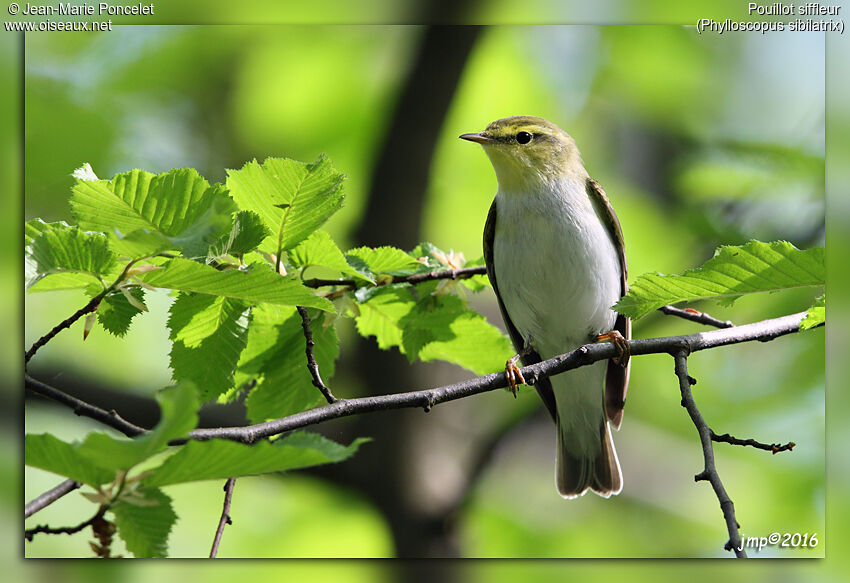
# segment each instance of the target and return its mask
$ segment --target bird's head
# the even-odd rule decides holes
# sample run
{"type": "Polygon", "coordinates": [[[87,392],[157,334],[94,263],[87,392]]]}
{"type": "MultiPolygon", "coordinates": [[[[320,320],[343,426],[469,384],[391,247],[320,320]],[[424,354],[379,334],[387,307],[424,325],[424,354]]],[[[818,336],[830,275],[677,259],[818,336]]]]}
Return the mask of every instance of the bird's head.
{"type": "Polygon", "coordinates": [[[586,176],[579,152],[573,139],[558,126],[544,119],[532,116],[512,116],[493,121],[483,132],[464,134],[459,138],[481,144],[491,161],[501,187],[509,189],[527,189],[541,183],[549,183],[571,175],[582,178],[586,176]]]}

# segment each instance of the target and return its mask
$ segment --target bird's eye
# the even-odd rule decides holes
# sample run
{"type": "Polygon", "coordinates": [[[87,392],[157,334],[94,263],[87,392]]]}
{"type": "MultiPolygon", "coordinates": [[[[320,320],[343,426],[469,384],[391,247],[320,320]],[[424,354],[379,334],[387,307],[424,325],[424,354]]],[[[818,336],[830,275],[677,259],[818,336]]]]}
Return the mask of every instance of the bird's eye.
{"type": "Polygon", "coordinates": [[[515,137],[516,141],[520,144],[526,144],[531,141],[533,137],[530,133],[523,131],[517,133],[515,137]]]}

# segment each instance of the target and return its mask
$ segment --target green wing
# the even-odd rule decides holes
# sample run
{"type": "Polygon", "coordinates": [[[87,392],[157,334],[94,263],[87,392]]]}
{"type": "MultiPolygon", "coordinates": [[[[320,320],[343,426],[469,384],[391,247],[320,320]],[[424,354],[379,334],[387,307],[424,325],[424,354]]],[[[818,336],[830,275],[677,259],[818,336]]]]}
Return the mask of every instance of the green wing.
{"type": "MultiPolygon", "coordinates": [[[[628,291],[627,279],[627,266],[623,236],[619,221],[609,200],[603,189],[595,180],[588,178],[586,188],[588,194],[595,207],[597,214],[605,226],[617,250],[621,268],[621,297],[628,291]]],[[[630,364],[623,366],[611,360],[608,365],[606,378],[605,399],[607,416],[618,429],[622,421],[624,404],[629,380],[630,364]]],[[[614,329],[620,332],[627,340],[631,338],[631,324],[630,319],[618,313],[615,323],[614,329]]]]}

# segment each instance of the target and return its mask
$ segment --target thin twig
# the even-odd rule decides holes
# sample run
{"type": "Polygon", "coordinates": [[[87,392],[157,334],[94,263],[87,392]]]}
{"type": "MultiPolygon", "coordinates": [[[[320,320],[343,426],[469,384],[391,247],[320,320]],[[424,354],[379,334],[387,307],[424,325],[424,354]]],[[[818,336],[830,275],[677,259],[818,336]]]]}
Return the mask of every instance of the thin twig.
{"type": "Polygon", "coordinates": [[[25,518],[29,517],[69,493],[81,487],[82,483],[69,479],[62,482],[58,485],[35,498],[25,506],[25,518]]]}
{"type": "MultiPolygon", "coordinates": [[[[486,275],[486,266],[475,266],[456,269],[437,270],[429,272],[389,278],[379,281],[376,286],[391,284],[406,283],[414,285],[430,281],[446,279],[466,279],[478,275],[486,275]]],[[[313,288],[331,286],[339,286],[352,288],[365,287],[374,285],[364,281],[359,281],[351,279],[326,279],[315,278],[302,281],[305,286],[313,288]]]]}
{"type": "Polygon", "coordinates": [[[713,317],[708,314],[689,308],[678,308],[671,305],[666,305],[657,309],[662,313],[679,317],[691,321],[719,328],[729,328],[735,325],[729,320],[723,321],[713,317]]]}
{"type": "Polygon", "coordinates": [[[101,505],[96,514],[89,519],[73,527],[68,527],[52,528],[46,525],[39,525],[34,528],[25,530],[25,539],[31,542],[36,534],[42,533],[47,534],[74,534],[81,531],[94,523],[103,517],[108,507],[105,505],[101,505]]]}
{"type": "Polygon", "coordinates": [[[36,393],[70,407],[76,415],[92,418],[119,431],[129,437],[134,437],[148,432],[149,430],[126,421],[114,410],[108,411],[79,399],[33,378],[25,374],[25,384],[26,388],[36,393]]]}
{"type": "Polygon", "coordinates": [[[102,300],[110,290],[112,288],[107,288],[95,296],[84,306],[50,330],[50,331],[36,341],[25,354],[25,364],[28,363],[38,350],[46,344],[62,330],[68,328],[81,317],[98,309],[99,305],[102,300]]]}
{"type": "Polygon", "coordinates": [[[216,558],[220,542],[225,526],[232,524],[232,520],[230,514],[231,501],[236,480],[234,476],[226,481],[224,488],[225,495],[221,517],[216,531],[209,558],[216,558]]]}
{"type": "Polygon", "coordinates": [[[746,446],[750,446],[765,451],[769,451],[773,454],[785,451],[791,451],[797,444],[793,442],[789,442],[783,445],[777,443],[767,444],[751,439],[742,440],[734,437],[727,433],[720,435],[711,430],[710,436],[712,441],[728,443],[733,445],[746,446]]]}
{"type": "Polygon", "coordinates": [[[740,526],[735,517],[734,506],[721,481],[716,468],[710,429],[701,414],[693,398],[691,387],[696,381],[688,375],[687,364],[688,351],[682,350],[674,355],[675,367],[675,372],[679,380],[680,391],[682,396],[682,406],[686,408],[690,417],[698,432],[702,447],[704,459],[704,470],[695,476],[695,481],[707,480],[711,485],[718,499],[726,524],[729,538],[724,547],[727,550],[733,550],[737,558],[746,558],[746,553],[743,549],[739,530],[740,526]]]}
{"type": "Polygon", "coordinates": [[[297,310],[302,320],[302,327],[306,342],[306,352],[307,366],[312,378],[312,383],[322,394],[329,404],[337,401],[329,388],[324,383],[321,377],[317,361],[315,360],[314,349],[315,343],[310,325],[310,317],[306,308],[301,306],[297,306],[297,310]]]}

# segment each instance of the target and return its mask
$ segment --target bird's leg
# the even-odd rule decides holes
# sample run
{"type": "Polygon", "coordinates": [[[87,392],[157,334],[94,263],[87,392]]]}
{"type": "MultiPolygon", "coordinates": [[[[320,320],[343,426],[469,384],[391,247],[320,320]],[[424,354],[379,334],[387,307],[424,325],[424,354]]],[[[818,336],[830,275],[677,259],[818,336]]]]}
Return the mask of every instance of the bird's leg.
{"type": "Polygon", "coordinates": [[[519,359],[528,355],[533,351],[530,340],[525,342],[525,344],[522,350],[506,362],[505,375],[514,396],[516,398],[516,392],[518,384],[527,384],[517,364],[519,359]]]}
{"type": "Polygon", "coordinates": [[[614,362],[624,367],[627,365],[630,357],[630,351],[628,342],[617,329],[597,336],[597,342],[605,341],[612,342],[618,348],[618,356],[614,358],[614,362]]]}

